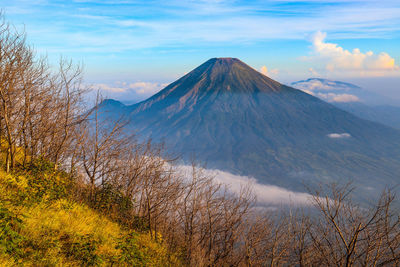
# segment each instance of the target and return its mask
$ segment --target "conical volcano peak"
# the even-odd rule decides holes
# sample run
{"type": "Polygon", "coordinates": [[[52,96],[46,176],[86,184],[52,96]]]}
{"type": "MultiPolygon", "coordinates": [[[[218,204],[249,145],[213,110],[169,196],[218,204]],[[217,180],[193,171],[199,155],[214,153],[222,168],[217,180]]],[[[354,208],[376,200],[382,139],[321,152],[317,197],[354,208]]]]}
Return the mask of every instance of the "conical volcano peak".
{"type": "Polygon", "coordinates": [[[252,98],[254,94],[265,93],[279,93],[283,91],[294,90],[275,81],[260,73],[237,58],[212,58],[207,61],[176,81],[172,83],[155,95],[137,105],[137,111],[141,111],[155,105],[162,107],[169,106],[177,112],[186,107],[192,108],[200,103],[212,102],[219,97],[236,97],[237,94],[244,95],[248,98],[252,98]]]}
{"type": "Polygon", "coordinates": [[[269,184],[274,183],[279,186],[286,186],[292,189],[304,188],[304,182],[311,187],[324,183],[351,180],[364,189],[367,199],[371,194],[370,188],[375,188],[380,191],[384,181],[390,181],[390,186],[397,184],[400,171],[400,135],[398,131],[370,121],[360,119],[302,91],[278,83],[237,59],[231,58],[212,58],[168,86],[147,100],[129,107],[114,109],[118,112],[129,112],[132,130],[140,136],[150,137],[157,142],[164,142],[176,153],[188,159],[195,153],[198,160],[208,163],[213,168],[236,172],[240,175],[247,175],[269,184]]]}
{"type": "Polygon", "coordinates": [[[207,91],[218,91],[250,93],[261,92],[277,92],[282,89],[282,85],[279,83],[262,74],[253,68],[236,58],[226,57],[219,58],[212,58],[207,61],[191,72],[183,79],[199,82],[195,87],[204,89],[207,91]]]}

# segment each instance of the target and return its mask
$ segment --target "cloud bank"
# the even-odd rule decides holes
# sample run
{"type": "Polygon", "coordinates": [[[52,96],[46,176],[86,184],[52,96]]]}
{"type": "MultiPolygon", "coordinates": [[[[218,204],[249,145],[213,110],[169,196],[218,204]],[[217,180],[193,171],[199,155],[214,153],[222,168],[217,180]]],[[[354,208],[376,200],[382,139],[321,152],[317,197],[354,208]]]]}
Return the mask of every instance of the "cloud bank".
{"type": "MultiPolygon", "coordinates": [[[[205,169],[204,174],[208,176],[214,177],[215,181],[224,184],[228,185],[230,190],[235,193],[239,193],[242,186],[250,185],[257,199],[257,203],[260,205],[274,205],[272,206],[281,205],[308,206],[312,205],[311,196],[310,194],[299,192],[294,192],[278,186],[261,184],[254,178],[246,176],[237,175],[227,172],[219,170],[209,169],[205,169]]],[[[192,168],[193,167],[185,165],[181,165],[177,167],[186,175],[190,175],[192,168]]]]}
{"type": "Polygon", "coordinates": [[[297,87],[296,88],[303,90],[303,89],[312,91],[315,90],[325,91],[336,90],[340,90],[347,91],[355,88],[359,88],[359,87],[352,84],[341,82],[328,80],[326,79],[310,78],[310,79],[293,83],[291,84],[297,87]]]}
{"type": "Polygon", "coordinates": [[[356,95],[348,91],[357,90],[363,90],[357,86],[348,83],[317,78],[311,78],[309,79],[292,83],[292,86],[314,96],[315,96],[325,101],[330,102],[344,103],[351,102],[361,102],[360,98],[356,95]]]}
{"type": "Polygon", "coordinates": [[[381,52],[376,55],[373,51],[361,52],[359,48],[355,48],[351,51],[347,50],[335,43],[329,43],[325,41],[327,34],[319,31],[313,35],[311,40],[313,51],[313,56],[306,58],[317,64],[322,64],[326,71],[332,73],[334,72],[343,74],[347,74],[355,76],[381,76],[399,74],[400,68],[395,62],[394,58],[385,52],[381,52]]]}
{"type": "Polygon", "coordinates": [[[302,90],[305,92],[312,95],[317,97],[328,102],[346,103],[353,102],[360,102],[360,100],[356,95],[348,94],[325,93],[318,92],[314,92],[307,90],[302,90]]]}
{"type": "Polygon", "coordinates": [[[166,83],[148,82],[130,82],[132,83],[118,81],[111,84],[99,83],[90,85],[89,87],[91,91],[96,92],[98,89],[104,98],[111,98],[129,104],[141,101],[146,99],[156,93],[168,85],[166,83]]]}

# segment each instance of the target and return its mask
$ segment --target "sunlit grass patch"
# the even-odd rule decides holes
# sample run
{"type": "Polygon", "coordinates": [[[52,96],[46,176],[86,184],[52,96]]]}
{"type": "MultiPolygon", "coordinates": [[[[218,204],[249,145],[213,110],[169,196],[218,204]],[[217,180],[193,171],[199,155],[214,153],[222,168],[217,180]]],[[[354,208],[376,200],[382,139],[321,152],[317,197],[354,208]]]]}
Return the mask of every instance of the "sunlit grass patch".
{"type": "Polygon", "coordinates": [[[155,242],[147,232],[141,233],[126,229],[106,216],[84,204],[76,202],[70,194],[69,188],[73,181],[67,176],[43,165],[31,170],[14,173],[6,173],[0,169],[0,223],[1,227],[0,236],[0,266],[11,266],[15,265],[34,266],[106,266],[114,265],[131,266],[180,266],[178,258],[171,254],[162,242],[162,236],[158,238],[159,242],[155,242]]]}

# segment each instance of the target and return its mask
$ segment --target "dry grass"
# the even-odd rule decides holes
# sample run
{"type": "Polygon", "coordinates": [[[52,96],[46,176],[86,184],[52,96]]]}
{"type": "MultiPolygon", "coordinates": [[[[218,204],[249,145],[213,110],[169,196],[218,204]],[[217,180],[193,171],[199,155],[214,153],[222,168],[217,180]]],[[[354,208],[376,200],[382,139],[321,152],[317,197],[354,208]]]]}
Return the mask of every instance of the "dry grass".
{"type": "MultiPolygon", "coordinates": [[[[32,179],[38,179],[27,174],[14,175],[0,171],[0,206],[2,210],[0,221],[3,225],[9,225],[9,230],[0,230],[0,266],[9,266],[17,264],[28,266],[80,266],[84,265],[107,266],[111,264],[119,265],[160,266],[170,265],[175,266],[180,265],[178,259],[169,253],[164,244],[151,239],[149,233],[139,233],[126,229],[85,205],[70,199],[68,195],[54,199],[48,185],[41,187],[37,180],[32,187],[32,179]],[[41,189],[49,190],[43,194],[39,194],[41,189]],[[40,200],[35,196],[40,195],[40,200]]],[[[54,179],[54,184],[58,187],[67,183],[62,176],[56,176],[44,172],[40,179],[54,179]]]]}

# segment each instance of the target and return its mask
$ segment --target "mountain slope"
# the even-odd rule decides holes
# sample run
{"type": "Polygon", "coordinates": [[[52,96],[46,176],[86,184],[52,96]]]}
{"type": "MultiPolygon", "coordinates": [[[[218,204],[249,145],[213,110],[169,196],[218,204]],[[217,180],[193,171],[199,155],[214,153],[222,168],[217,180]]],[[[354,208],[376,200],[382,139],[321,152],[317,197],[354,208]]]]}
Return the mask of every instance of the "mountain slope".
{"type": "Polygon", "coordinates": [[[356,102],[351,103],[335,103],[333,104],[343,110],[347,111],[361,118],[372,121],[381,123],[394,128],[400,129],[400,107],[387,105],[371,106],[362,103],[356,102]]]}
{"type": "Polygon", "coordinates": [[[383,184],[396,184],[400,170],[400,132],[388,127],[358,118],[302,91],[283,85],[261,74],[237,59],[225,58],[214,58],[206,62],[147,100],[126,108],[132,121],[131,128],[143,136],[149,136],[156,140],[164,140],[169,147],[188,160],[194,153],[198,160],[206,162],[208,167],[226,170],[243,175],[253,176],[265,183],[278,185],[297,190],[304,190],[304,184],[313,185],[323,182],[351,179],[367,192],[372,188],[381,188],[383,184]]]}

